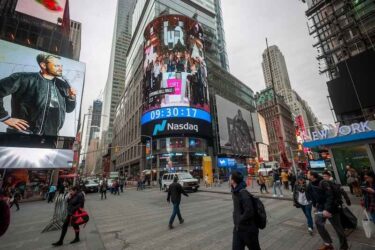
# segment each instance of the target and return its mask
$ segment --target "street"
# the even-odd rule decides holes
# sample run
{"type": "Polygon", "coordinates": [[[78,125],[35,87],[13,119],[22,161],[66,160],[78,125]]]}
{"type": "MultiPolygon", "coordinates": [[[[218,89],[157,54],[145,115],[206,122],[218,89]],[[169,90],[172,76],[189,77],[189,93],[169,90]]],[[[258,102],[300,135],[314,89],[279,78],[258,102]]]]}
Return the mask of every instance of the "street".
{"type": "MultiPolygon", "coordinates": [[[[176,217],[174,230],[169,230],[167,226],[172,207],[166,201],[166,193],[161,192],[157,189],[147,189],[143,191],[137,191],[133,189],[126,191],[119,196],[108,195],[108,200],[100,200],[99,194],[87,194],[85,207],[90,215],[90,220],[86,227],[81,230],[81,242],[74,245],[68,244],[74,237],[73,229],[69,228],[63,246],[57,249],[198,249],[231,249],[232,237],[232,202],[231,195],[206,192],[190,193],[188,198],[183,197],[181,208],[182,215],[186,222],[180,226],[176,217]]],[[[260,240],[262,249],[317,249],[322,242],[316,231],[312,237],[307,232],[302,212],[292,206],[292,202],[287,200],[263,199],[268,215],[269,220],[266,229],[260,231],[260,240]]],[[[51,218],[54,205],[39,201],[38,202],[21,203],[21,210],[16,212],[14,207],[12,213],[11,224],[6,234],[1,238],[0,249],[52,249],[51,243],[58,240],[60,231],[40,233],[51,218]]],[[[362,229],[357,229],[348,237],[352,249],[375,249],[375,241],[365,238],[362,229]]],[[[328,227],[334,239],[334,244],[338,247],[338,241],[330,225],[328,227]]],[[[357,216],[360,212],[360,207],[355,205],[352,209],[357,216]]]]}

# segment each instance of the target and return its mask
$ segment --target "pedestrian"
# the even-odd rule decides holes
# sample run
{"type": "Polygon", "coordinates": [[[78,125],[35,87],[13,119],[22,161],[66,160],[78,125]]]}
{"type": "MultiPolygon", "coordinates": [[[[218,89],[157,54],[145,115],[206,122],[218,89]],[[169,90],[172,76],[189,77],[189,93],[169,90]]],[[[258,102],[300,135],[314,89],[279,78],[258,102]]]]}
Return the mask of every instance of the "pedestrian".
{"type": "Polygon", "coordinates": [[[114,186],[114,195],[120,195],[120,189],[119,191],[120,184],[119,186],[119,181],[116,179],[113,184],[114,186]]]}
{"type": "Polygon", "coordinates": [[[101,200],[103,200],[103,196],[106,200],[107,199],[106,195],[108,187],[108,184],[106,179],[104,179],[101,184],[100,187],[101,196],[101,200]]]}
{"type": "Polygon", "coordinates": [[[330,181],[332,186],[333,186],[337,193],[339,193],[341,196],[339,200],[338,201],[342,207],[343,203],[342,199],[345,199],[347,206],[351,206],[351,201],[348,195],[345,190],[341,187],[341,185],[336,183],[332,176],[331,172],[327,170],[322,173],[322,175],[324,180],[329,181],[330,181]]]}
{"type": "Polygon", "coordinates": [[[0,237],[5,234],[5,233],[7,230],[10,223],[10,215],[9,198],[10,197],[6,196],[5,191],[4,189],[0,188],[0,237]]]}
{"type": "Polygon", "coordinates": [[[296,181],[296,175],[294,175],[293,171],[290,171],[289,174],[288,179],[290,183],[292,192],[294,191],[294,189],[296,181]]]}
{"type": "Polygon", "coordinates": [[[375,224],[375,176],[374,172],[367,172],[364,176],[365,182],[365,186],[362,187],[363,197],[361,204],[366,210],[369,214],[374,224],[375,224]]]}
{"type": "MultiPolygon", "coordinates": [[[[79,187],[75,186],[71,188],[69,193],[69,197],[67,201],[67,215],[64,221],[59,241],[56,242],[51,245],[55,246],[59,246],[63,245],[63,241],[67,231],[69,224],[71,224],[71,219],[73,214],[79,209],[84,207],[84,196],[80,190],[79,187]]],[[[78,225],[72,225],[74,229],[75,233],[75,238],[74,240],[69,243],[72,244],[76,243],[80,241],[79,234],[80,230],[78,225]]]]}
{"type": "Polygon", "coordinates": [[[246,183],[244,182],[242,174],[238,172],[233,172],[232,175],[231,182],[233,205],[234,208],[233,213],[233,221],[234,225],[232,247],[233,250],[244,250],[246,246],[251,250],[260,250],[259,239],[259,230],[255,223],[255,218],[256,212],[254,209],[254,205],[253,201],[251,197],[246,189],[246,183]]]}
{"type": "Polygon", "coordinates": [[[283,193],[281,189],[281,182],[279,172],[278,168],[277,170],[276,168],[273,172],[273,197],[279,196],[277,197],[283,197],[283,193]],[[276,189],[280,190],[279,191],[279,192],[278,196],[277,193],[276,189]]]}
{"type": "Polygon", "coordinates": [[[124,176],[120,176],[119,180],[119,184],[120,190],[123,194],[123,192],[125,179],[124,176]]]}
{"type": "Polygon", "coordinates": [[[49,188],[48,195],[48,201],[47,201],[48,203],[53,202],[54,197],[55,197],[56,190],[57,190],[55,185],[53,184],[51,184],[49,188]]]}
{"type": "Polygon", "coordinates": [[[281,174],[281,180],[284,186],[285,191],[286,190],[289,190],[289,182],[288,178],[289,176],[286,170],[283,170],[281,174]]]}
{"type": "Polygon", "coordinates": [[[260,186],[260,191],[263,195],[263,189],[267,194],[269,193],[266,186],[266,181],[263,175],[261,174],[263,173],[259,173],[258,179],[258,183],[260,186]]]}
{"type": "Polygon", "coordinates": [[[347,182],[350,188],[352,194],[358,197],[361,195],[361,191],[359,185],[359,176],[357,172],[354,168],[350,167],[349,168],[346,175],[347,177],[347,182]]]}
{"type": "Polygon", "coordinates": [[[16,205],[17,211],[20,210],[19,202],[21,199],[21,194],[18,188],[17,188],[15,189],[14,189],[12,193],[13,193],[12,196],[10,204],[10,208],[14,205],[16,205]]]}
{"type": "Polygon", "coordinates": [[[160,176],[158,180],[160,191],[162,191],[162,177],[160,176]]]}
{"type": "Polygon", "coordinates": [[[294,188],[293,191],[293,198],[294,206],[297,208],[301,208],[307,220],[308,230],[308,231],[312,236],[313,230],[312,207],[312,205],[311,198],[307,192],[306,193],[307,187],[306,182],[304,178],[299,177],[297,183],[294,188]]]}
{"type": "Polygon", "coordinates": [[[307,193],[310,198],[311,196],[312,204],[316,211],[315,222],[318,231],[321,238],[323,239],[324,243],[318,250],[330,250],[334,249],[332,244],[332,240],[328,232],[325,227],[325,223],[327,219],[328,219],[336,232],[340,242],[340,249],[345,250],[349,249],[348,244],[341,221],[340,214],[340,204],[341,196],[334,191],[333,186],[330,181],[323,180],[323,179],[318,173],[314,172],[310,172],[309,178],[310,182],[307,188],[307,193]]]}
{"type": "Polygon", "coordinates": [[[182,218],[180,210],[181,194],[186,195],[184,196],[188,197],[188,195],[184,190],[180,184],[178,183],[178,179],[176,175],[173,180],[173,183],[169,185],[168,192],[167,201],[169,204],[172,200],[173,207],[173,211],[169,221],[169,229],[173,229],[173,223],[176,215],[177,215],[179,220],[180,224],[184,223],[184,219],[182,218]]]}

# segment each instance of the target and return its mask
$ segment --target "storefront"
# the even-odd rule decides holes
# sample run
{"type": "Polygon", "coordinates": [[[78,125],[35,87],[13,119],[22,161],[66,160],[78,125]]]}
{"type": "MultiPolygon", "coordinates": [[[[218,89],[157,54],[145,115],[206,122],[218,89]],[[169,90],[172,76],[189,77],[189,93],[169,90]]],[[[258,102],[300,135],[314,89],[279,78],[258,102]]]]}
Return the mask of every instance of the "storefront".
{"type": "Polygon", "coordinates": [[[304,147],[311,148],[314,152],[324,149],[328,150],[330,157],[330,161],[332,165],[336,180],[342,184],[346,185],[346,166],[350,165],[352,167],[357,170],[360,175],[366,168],[375,172],[375,121],[367,121],[338,127],[332,127],[329,129],[311,132],[311,136],[312,140],[304,142],[304,147]]]}

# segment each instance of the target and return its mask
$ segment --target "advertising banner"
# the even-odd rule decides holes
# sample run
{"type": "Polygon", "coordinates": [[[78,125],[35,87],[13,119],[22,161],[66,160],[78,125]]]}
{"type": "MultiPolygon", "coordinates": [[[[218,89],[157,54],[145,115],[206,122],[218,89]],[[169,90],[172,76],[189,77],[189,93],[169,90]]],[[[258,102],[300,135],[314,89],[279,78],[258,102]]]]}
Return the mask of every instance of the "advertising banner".
{"type": "MultiPolygon", "coordinates": [[[[157,18],[147,25],[144,35],[145,39],[144,49],[143,80],[143,97],[144,95],[143,114],[141,119],[142,129],[142,134],[148,135],[152,135],[153,129],[149,129],[155,122],[159,124],[161,120],[167,122],[173,119],[183,119],[186,126],[204,124],[205,129],[201,128],[195,129],[174,129],[174,135],[178,135],[189,130],[190,134],[197,136],[204,136],[211,135],[211,128],[210,130],[211,119],[209,101],[206,64],[204,56],[203,39],[203,31],[201,26],[197,21],[185,16],[175,15],[166,15],[157,18]]],[[[172,130],[160,130],[155,136],[161,136],[172,135],[172,130]]]]}
{"type": "Polygon", "coordinates": [[[66,0],[18,0],[16,7],[16,11],[22,13],[56,24],[61,23],[62,22],[58,22],[59,17],[62,20],[66,4],[66,0]]]}
{"type": "Polygon", "coordinates": [[[237,105],[218,95],[216,95],[216,104],[218,112],[218,118],[220,142],[220,148],[231,151],[232,154],[255,156],[256,152],[254,140],[254,134],[252,120],[250,111],[246,110],[243,108],[237,105]]]}
{"type": "Polygon", "coordinates": [[[77,128],[85,73],[85,64],[61,57],[0,40],[0,134],[12,134],[16,133],[29,135],[75,137],[77,128]]]}
{"type": "Polygon", "coordinates": [[[35,168],[39,169],[62,168],[71,168],[72,163],[73,159],[73,150],[54,149],[34,148],[12,147],[0,147],[0,169],[4,168],[9,169],[30,169],[35,168]]]}

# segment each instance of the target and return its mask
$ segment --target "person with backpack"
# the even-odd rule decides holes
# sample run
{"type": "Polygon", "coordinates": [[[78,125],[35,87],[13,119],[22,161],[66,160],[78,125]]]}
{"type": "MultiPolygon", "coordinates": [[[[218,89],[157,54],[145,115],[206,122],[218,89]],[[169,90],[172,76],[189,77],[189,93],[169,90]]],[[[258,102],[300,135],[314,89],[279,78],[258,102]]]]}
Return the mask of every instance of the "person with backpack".
{"type": "MultiPolygon", "coordinates": [[[[67,201],[67,215],[62,227],[62,229],[59,241],[56,242],[51,245],[55,246],[59,246],[63,245],[63,241],[67,231],[69,224],[71,224],[72,216],[80,209],[84,207],[84,202],[85,202],[83,193],[80,191],[79,187],[75,186],[70,189],[69,197],[67,201]]],[[[71,225],[73,226],[75,233],[75,239],[69,243],[72,244],[76,243],[80,241],[79,234],[80,230],[78,225],[74,224],[71,225]]]]}
{"type": "Polygon", "coordinates": [[[339,193],[335,192],[332,183],[323,179],[319,174],[315,172],[311,172],[309,176],[310,183],[307,188],[307,193],[311,198],[312,204],[316,211],[315,222],[318,231],[321,238],[323,239],[324,243],[318,250],[333,250],[332,240],[328,232],[325,227],[325,223],[327,219],[328,219],[336,232],[340,242],[340,249],[345,250],[349,249],[348,243],[341,223],[340,212],[340,204],[341,196],[339,193]]]}
{"type": "Polygon", "coordinates": [[[233,221],[234,225],[232,247],[233,250],[243,250],[247,247],[252,250],[260,250],[259,237],[259,229],[256,222],[257,212],[254,208],[256,207],[253,197],[246,189],[246,184],[241,173],[234,171],[232,175],[231,181],[233,205],[234,208],[233,213],[233,221]]]}
{"type": "Polygon", "coordinates": [[[297,183],[294,188],[293,193],[293,202],[295,207],[297,208],[301,208],[307,220],[308,230],[311,236],[313,232],[313,226],[312,211],[312,207],[311,198],[307,192],[306,191],[307,187],[305,179],[303,177],[299,177],[297,183]]]}
{"type": "Polygon", "coordinates": [[[188,197],[188,195],[184,190],[181,185],[181,184],[178,183],[178,178],[176,175],[173,180],[173,183],[169,185],[168,190],[167,202],[170,203],[170,201],[172,201],[173,207],[173,211],[169,221],[169,229],[173,229],[173,223],[176,215],[177,215],[181,225],[185,222],[181,215],[179,205],[180,207],[181,198],[181,194],[186,195],[184,196],[188,197]]]}
{"type": "Polygon", "coordinates": [[[283,197],[283,193],[281,189],[281,183],[279,171],[278,169],[277,169],[273,171],[273,197],[279,196],[277,197],[283,197]],[[277,195],[276,189],[280,190],[279,191],[279,194],[277,195]]]}

